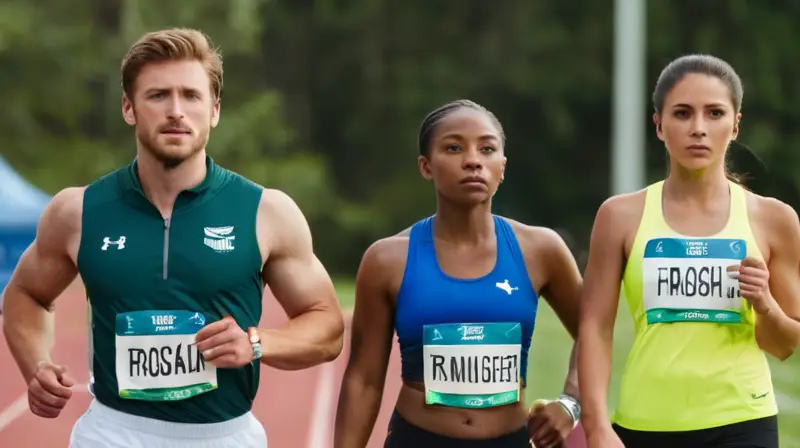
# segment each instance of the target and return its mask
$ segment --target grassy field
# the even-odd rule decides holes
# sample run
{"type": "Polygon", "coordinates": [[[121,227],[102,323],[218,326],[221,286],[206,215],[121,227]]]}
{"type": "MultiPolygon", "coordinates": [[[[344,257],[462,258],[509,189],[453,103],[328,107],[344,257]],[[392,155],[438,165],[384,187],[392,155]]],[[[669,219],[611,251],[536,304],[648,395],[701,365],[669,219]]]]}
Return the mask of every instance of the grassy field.
{"type": "MultiPolygon", "coordinates": [[[[540,304],[529,360],[528,379],[529,383],[527,398],[529,402],[536,398],[551,398],[557,396],[563,386],[571,345],[571,339],[547,304],[543,300],[540,304]]],[[[800,448],[800,427],[794,423],[800,422],[800,383],[797,379],[800,374],[800,357],[797,355],[784,362],[770,358],[773,379],[780,409],[780,447],[785,448],[800,448]]],[[[626,308],[623,303],[619,308],[613,353],[613,364],[609,403],[610,412],[614,407],[621,374],[623,369],[626,357],[633,340],[633,327],[626,308]]],[[[337,283],[337,292],[343,307],[351,307],[353,302],[353,287],[351,282],[342,281],[337,283]]]]}

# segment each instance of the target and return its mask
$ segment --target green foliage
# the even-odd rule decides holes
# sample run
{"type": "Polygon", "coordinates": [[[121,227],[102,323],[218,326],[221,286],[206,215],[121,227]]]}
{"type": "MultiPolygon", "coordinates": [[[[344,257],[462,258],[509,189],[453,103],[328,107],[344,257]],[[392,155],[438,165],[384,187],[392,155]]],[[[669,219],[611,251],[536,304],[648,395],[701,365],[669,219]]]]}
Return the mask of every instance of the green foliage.
{"type": "MultiPolygon", "coordinates": [[[[66,186],[86,183],[130,161],[134,154],[133,131],[120,117],[119,65],[126,50],[143,32],[174,26],[200,27],[222,50],[226,62],[221,124],[213,131],[208,151],[222,164],[266,186],[285,190],[299,203],[311,221],[318,250],[332,272],[352,275],[365,248],[374,240],[397,232],[436,210],[433,187],[420,178],[416,164],[416,132],[425,113],[445,102],[466,96],[489,107],[501,119],[507,135],[508,179],[496,199],[496,211],[526,222],[558,228],[569,234],[577,251],[585,248],[596,208],[608,196],[613,25],[612,9],[600,2],[566,3],[511,0],[501,4],[447,0],[435,2],[282,2],[261,0],[195,1],[118,0],[106,1],[7,0],[0,5],[0,76],[2,153],[30,180],[52,194],[66,186]]],[[[798,169],[800,134],[796,129],[799,61],[792,3],[771,4],[732,0],[722,7],[714,2],[648,1],[648,91],[667,61],[686,52],[710,52],[729,60],[742,74],[746,90],[740,141],[754,152],[733,148],[731,160],[735,169],[755,177],[749,186],[795,205],[800,204],[798,169]]],[[[665,174],[663,146],[648,132],[648,180],[657,180],[665,174]]],[[[630,125],[651,126],[649,115],[630,125]]]]}

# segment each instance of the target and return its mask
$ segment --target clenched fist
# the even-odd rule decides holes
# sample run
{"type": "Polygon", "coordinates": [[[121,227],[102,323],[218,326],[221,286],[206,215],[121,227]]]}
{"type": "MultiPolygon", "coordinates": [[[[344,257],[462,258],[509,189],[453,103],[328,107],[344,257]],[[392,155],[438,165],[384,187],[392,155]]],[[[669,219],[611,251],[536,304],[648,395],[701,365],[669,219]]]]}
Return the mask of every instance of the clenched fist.
{"type": "Polygon", "coordinates": [[[548,448],[561,447],[573,429],[574,425],[573,419],[565,408],[557,401],[551,401],[537,400],[529,412],[528,421],[528,426],[529,436],[532,443],[536,448],[548,448]]]}
{"type": "Polygon", "coordinates": [[[729,274],[738,279],[741,296],[749,302],[757,313],[765,315],[772,311],[778,305],[770,293],[769,282],[770,275],[766,263],[762,260],[754,258],[746,258],[737,265],[733,265],[726,268],[729,274]]]}
{"type": "Polygon", "coordinates": [[[41,362],[28,385],[28,395],[29,407],[32,413],[43,418],[56,418],[72,396],[72,388],[75,382],[67,367],[47,362],[41,362]]]}

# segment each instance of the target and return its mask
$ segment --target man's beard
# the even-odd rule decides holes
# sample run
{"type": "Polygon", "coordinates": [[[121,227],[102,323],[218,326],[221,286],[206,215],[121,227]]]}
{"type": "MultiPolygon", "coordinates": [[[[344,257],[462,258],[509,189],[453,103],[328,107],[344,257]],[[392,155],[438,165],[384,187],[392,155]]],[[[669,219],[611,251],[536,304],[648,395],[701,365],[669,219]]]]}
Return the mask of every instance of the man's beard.
{"type": "Polygon", "coordinates": [[[179,154],[174,154],[163,149],[156,141],[157,140],[143,133],[138,135],[139,141],[144,149],[162,164],[163,168],[168,171],[173,170],[180,166],[183,162],[203,150],[207,142],[207,137],[200,135],[192,144],[190,152],[179,154]]]}

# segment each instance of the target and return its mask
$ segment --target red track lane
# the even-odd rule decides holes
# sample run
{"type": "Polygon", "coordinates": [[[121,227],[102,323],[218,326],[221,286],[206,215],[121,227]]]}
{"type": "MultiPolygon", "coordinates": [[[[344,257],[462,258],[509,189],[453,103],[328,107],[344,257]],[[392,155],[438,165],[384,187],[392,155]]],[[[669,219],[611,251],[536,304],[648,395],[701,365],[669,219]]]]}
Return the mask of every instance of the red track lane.
{"type": "MultiPolygon", "coordinates": [[[[0,446],[18,448],[67,447],[72,427],[75,422],[87,409],[91,398],[87,392],[76,390],[65,408],[57,419],[41,419],[28,411],[25,395],[27,389],[9,351],[4,336],[0,335],[0,364],[2,371],[2,388],[0,392],[0,446]],[[12,412],[15,399],[20,404],[24,399],[24,407],[16,407],[20,412],[12,412]]],[[[56,302],[56,329],[57,335],[53,358],[55,362],[65,364],[70,370],[77,384],[85,385],[88,379],[87,346],[87,309],[80,282],[76,282],[56,302]]]]}
{"type": "MultiPolygon", "coordinates": [[[[305,371],[295,372],[285,372],[267,367],[262,368],[262,380],[254,412],[264,424],[267,430],[270,448],[312,448],[312,440],[322,444],[319,448],[332,447],[335,416],[341,382],[349,356],[349,334],[350,315],[346,313],[347,331],[342,354],[330,365],[319,366],[305,371]],[[323,380],[322,375],[330,377],[323,380]]],[[[386,427],[400,387],[400,369],[398,352],[395,344],[388,371],[383,403],[371,440],[367,448],[381,448],[386,434],[386,427]]],[[[268,328],[277,326],[285,322],[286,316],[273,299],[265,302],[265,316],[261,324],[268,328]]]]}

